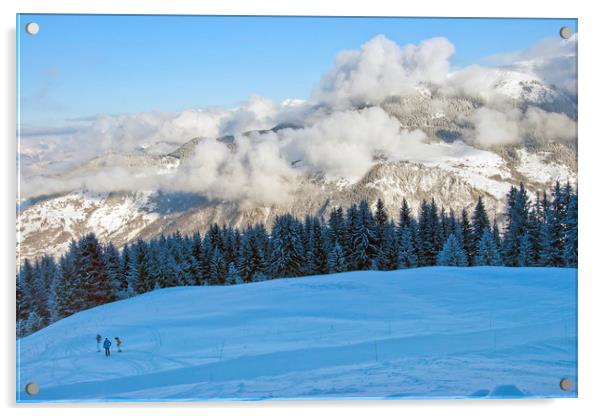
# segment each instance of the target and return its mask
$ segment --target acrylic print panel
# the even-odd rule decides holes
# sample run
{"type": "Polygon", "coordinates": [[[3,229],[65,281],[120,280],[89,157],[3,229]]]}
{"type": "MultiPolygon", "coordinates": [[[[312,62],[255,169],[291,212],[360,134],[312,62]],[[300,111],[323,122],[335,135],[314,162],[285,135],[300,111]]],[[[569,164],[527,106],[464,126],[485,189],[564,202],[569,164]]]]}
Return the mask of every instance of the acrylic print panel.
{"type": "Polygon", "coordinates": [[[479,19],[50,15],[18,15],[18,57],[19,193],[17,203],[17,402],[245,400],[268,399],[377,399],[577,397],[577,21],[573,19],[479,19]]]}

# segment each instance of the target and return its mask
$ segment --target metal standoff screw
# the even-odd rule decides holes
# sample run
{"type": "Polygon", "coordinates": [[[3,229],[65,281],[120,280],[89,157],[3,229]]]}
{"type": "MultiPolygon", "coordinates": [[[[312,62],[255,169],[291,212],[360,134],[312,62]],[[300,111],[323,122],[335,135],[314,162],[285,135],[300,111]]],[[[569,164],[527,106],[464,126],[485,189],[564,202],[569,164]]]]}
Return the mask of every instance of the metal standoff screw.
{"type": "Polygon", "coordinates": [[[572,388],[572,384],[571,380],[567,378],[564,378],[560,380],[560,387],[563,391],[567,391],[571,389],[572,388]]]}
{"type": "Polygon", "coordinates": [[[33,396],[33,395],[37,395],[39,392],[39,386],[35,383],[28,383],[25,387],[25,389],[26,393],[33,396]]]}
{"type": "Polygon", "coordinates": [[[40,29],[39,24],[38,24],[34,22],[29,22],[31,23],[27,23],[25,27],[26,32],[31,35],[37,35],[40,29]]]}
{"type": "Polygon", "coordinates": [[[559,33],[562,39],[568,39],[572,36],[573,32],[572,29],[566,26],[565,26],[561,28],[559,33]]]}

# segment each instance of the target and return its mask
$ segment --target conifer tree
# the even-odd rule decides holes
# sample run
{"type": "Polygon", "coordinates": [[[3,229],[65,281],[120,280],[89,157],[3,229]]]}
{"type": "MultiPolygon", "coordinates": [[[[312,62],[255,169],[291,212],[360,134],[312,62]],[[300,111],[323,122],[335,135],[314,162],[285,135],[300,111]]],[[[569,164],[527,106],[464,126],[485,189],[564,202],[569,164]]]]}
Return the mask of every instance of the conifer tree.
{"type": "Polygon", "coordinates": [[[338,207],[330,212],[328,223],[328,228],[329,246],[333,248],[337,241],[343,250],[343,246],[345,238],[345,221],[342,207],[338,207]]]}
{"type": "Polygon", "coordinates": [[[217,285],[224,284],[225,279],[227,271],[227,266],[225,260],[224,254],[220,248],[216,246],[214,249],[211,259],[211,263],[209,279],[209,283],[212,285],[217,285]]]}
{"type": "Polygon", "coordinates": [[[492,235],[495,242],[497,248],[498,248],[499,251],[501,248],[502,241],[498,224],[496,219],[495,218],[493,223],[492,230],[492,235]]]}
{"type": "Polygon", "coordinates": [[[395,226],[392,222],[387,225],[382,233],[381,242],[379,247],[379,251],[377,255],[377,266],[379,270],[394,270],[398,268],[398,243],[396,237],[395,226]]]}
{"type": "Polygon", "coordinates": [[[353,242],[355,229],[359,227],[359,219],[358,208],[356,204],[352,204],[346,211],[345,228],[345,235],[341,245],[344,251],[348,270],[358,270],[355,260],[354,249],[353,242]]]}
{"type": "Polygon", "coordinates": [[[474,210],[472,218],[471,231],[471,238],[472,240],[469,245],[470,248],[469,263],[471,262],[471,256],[474,257],[478,248],[478,243],[481,239],[485,230],[491,231],[491,227],[488,215],[486,211],[485,205],[481,196],[479,196],[477,203],[474,210]]]}
{"type": "Polygon", "coordinates": [[[434,250],[435,250],[434,255],[435,262],[438,253],[442,248],[445,241],[444,236],[444,227],[440,217],[439,209],[433,197],[431,200],[430,208],[431,222],[433,229],[433,235],[432,239],[434,250]]]}
{"type": "Polygon", "coordinates": [[[62,318],[60,305],[59,296],[61,296],[62,278],[62,273],[60,269],[56,267],[54,277],[49,288],[48,304],[47,308],[49,312],[49,323],[56,322],[62,318]]]}
{"type": "Polygon", "coordinates": [[[303,248],[300,239],[300,225],[290,214],[286,214],[276,219],[272,233],[272,254],[270,268],[272,277],[292,277],[301,275],[303,268],[303,248]]]}
{"type": "Polygon", "coordinates": [[[489,229],[485,228],[483,231],[481,238],[478,243],[474,261],[474,266],[501,266],[503,264],[497,245],[489,229]]]}
{"type": "Polygon", "coordinates": [[[314,217],[312,220],[312,228],[310,234],[311,247],[310,248],[313,265],[312,268],[314,273],[319,274],[327,274],[329,269],[327,247],[328,244],[326,235],[323,231],[320,220],[314,217]]]}
{"type": "Polygon", "coordinates": [[[29,314],[34,308],[33,301],[34,303],[32,290],[34,285],[34,272],[33,267],[29,259],[25,259],[20,268],[17,280],[17,295],[20,295],[20,303],[18,296],[17,311],[18,319],[25,320],[29,314]]]}
{"type": "Polygon", "coordinates": [[[461,245],[463,249],[466,254],[469,265],[471,265],[473,261],[474,249],[474,239],[472,227],[470,223],[469,216],[467,210],[463,209],[461,213],[460,225],[461,235],[455,235],[461,245]]]}
{"type": "Polygon", "coordinates": [[[302,248],[303,258],[302,267],[302,271],[301,275],[311,275],[316,274],[314,268],[315,264],[314,259],[314,250],[313,252],[314,244],[314,237],[312,227],[312,220],[310,216],[306,215],[303,223],[299,231],[299,236],[300,244],[302,248]]]}
{"type": "Polygon", "coordinates": [[[159,284],[163,288],[173,287],[175,286],[184,285],[185,281],[181,279],[182,271],[182,263],[177,261],[177,260],[173,253],[167,253],[166,260],[164,270],[164,274],[163,274],[159,284]]]}
{"type": "Polygon", "coordinates": [[[441,266],[467,266],[468,262],[466,254],[464,250],[458,241],[455,234],[450,234],[449,238],[444,245],[437,258],[437,264],[441,266]]]}
{"type": "Polygon", "coordinates": [[[398,267],[403,269],[417,267],[418,261],[414,239],[414,233],[413,226],[410,222],[408,225],[404,227],[401,233],[401,238],[399,243],[398,256],[397,263],[398,261],[398,267]]]}
{"type": "Polygon", "coordinates": [[[374,236],[375,244],[377,252],[381,253],[384,251],[385,237],[385,233],[389,230],[387,230],[389,222],[388,216],[385,209],[384,203],[380,197],[377,201],[376,210],[374,216],[374,236]]]}
{"type": "Polygon", "coordinates": [[[420,215],[418,225],[417,247],[418,255],[418,261],[420,266],[430,266],[435,264],[436,260],[437,252],[435,244],[436,226],[433,222],[433,216],[431,213],[432,206],[423,200],[420,209],[420,215]]]}
{"type": "MultiPolygon", "coordinates": [[[[530,202],[523,184],[521,183],[519,188],[512,187],[509,192],[507,198],[507,207],[506,211],[507,223],[501,251],[504,261],[507,266],[518,266],[521,253],[521,244],[526,245],[524,236],[527,235],[526,239],[528,240],[528,221],[530,202]]],[[[533,261],[531,259],[532,253],[521,260],[533,261]]]]}
{"type": "Polygon", "coordinates": [[[347,270],[346,265],[345,256],[342,248],[338,241],[336,241],[332,249],[329,254],[328,259],[329,273],[338,273],[343,272],[347,270]]]}
{"type": "Polygon", "coordinates": [[[402,231],[405,227],[410,227],[414,221],[414,218],[412,217],[411,210],[405,198],[403,198],[401,207],[400,211],[400,215],[398,227],[398,231],[402,231]]]}
{"type": "Polygon", "coordinates": [[[544,219],[542,223],[539,224],[540,231],[539,234],[540,239],[538,243],[539,252],[538,254],[537,265],[541,267],[550,267],[551,265],[552,248],[551,243],[551,239],[550,224],[544,219]]]}
{"type": "Polygon", "coordinates": [[[30,297],[28,292],[24,285],[23,281],[20,274],[16,278],[16,321],[22,321],[26,320],[30,309],[30,297]]]}
{"type": "Polygon", "coordinates": [[[111,291],[112,293],[111,298],[112,300],[125,298],[127,291],[127,282],[126,278],[122,273],[122,266],[119,252],[112,242],[105,247],[104,254],[105,270],[111,285],[111,291]]]}
{"type": "Polygon", "coordinates": [[[455,217],[455,213],[453,209],[451,209],[448,215],[446,215],[444,219],[442,219],[443,224],[444,228],[444,241],[446,241],[450,234],[455,233],[456,231],[456,226],[457,222],[455,217]]]}
{"type": "Polygon", "coordinates": [[[44,326],[49,324],[48,297],[50,284],[53,276],[53,271],[50,263],[53,263],[53,259],[49,256],[45,256],[40,259],[36,259],[33,265],[33,275],[30,287],[30,291],[32,302],[32,309],[36,311],[43,325],[44,326]]]}
{"type": "Polygon", "coordinates": [[[56,289],[57,293],[57,304],[58,314],[62,317],[66,317],[87,308],[85,293],[86,289],[81,279],[78,271],[80,267],[81,261],[79,253],[79,244],[73,239],[70,244],[68,252],[63,255],[60,260],[61,279],[56,289]]]}
{"type": "Polygon", "coordinates": [[[148,244],[142,240],[138,240],[134,248],[133,253],[135,257],[135,267],[131,267],[137,272],[134,279],[134,291],[138,294],[146,293],[146,292],[154,290],[156,282],[152,280],[149,264],[150,257],[149,252],[150,250],[148,244]]]}
{"type": "Polygon", "coordinates": [[[232,285],[241,284],[244,282],[239,274],[237,269],[233,262],[230,262],[228,266],[228,271],[225,280],[225,285],[232,285]]]}
{"type": "Polygon", "coordinates": [[[198,281],[198,285],[204,285],[209,283],[209,277],[211,273],[211,258],[213,254],[214,248],[210,237],[207,233],[203,238],[202,245],[202,251],[200,265],[199,263],[200,275],[198,281]]]}
{"type": "Polygon", "coordinates": [[[78,269],[80,280],[83,284],[85,290],[86,308],[92,307],[104,304],[112,300],[112,290],[111,283],[105,269],[105,263],[102,248],[95,235],[91,232],[81,240],[79,250],[81,261],[78,269]]]}
{"type": "Polygon", "coordinates": [[[138,278],[138,259],[137,252],[134,245],[131,249],[130,246],[126,245],[123,250],[121,263],[122,265],[122,272],[127,282],[127,297],[133,297],[136,293],[136,289],[138,286],[137,280],[138,278]]]}
{"type": "Polygon", "coordinates": [[[38,313],[35,309],[30,312],[26,321],[24,325],[25,330],[24,331],[27,335],[37,331],[41,329],[45,326],[43,319],[38,313]]]}
{"type": "Polygon", "coordinates": [[[573,194],[570,198],[567,208],[564,225],[565,225],[565,239],[564,253],[565,265],[568,267],[577,267],[578,263],[578,201],[577,194],[573,194]]]}
{"type": "Polygon", "coordinates": [[[570,194],[570,185],[563,189],[557,180],[553,192],[553,198],[550,207],[550,211],[548,220],[550,247],[550,265],[554,267],[561,267],[565,264],[564,253],[565,239],[564,241],[565,233],[564,227],[565,221],[566,210],[568,203],[568,199],[571,198],[564,193],[568,190],[570,194]]]}
{"type": "Polygon", "coordinates": [[[357,220],[351,230],[351,245],[352,249],[351,256],[356,270],[370,270],[376,257],[377,250],[375,243],[374,231],[375,227],[374,219],[366,201],[364,199],[360,204],[357,211],[357,220]]]}
{"type": "Polygon", "coordinates": [[[517,260],[517,266],[522,267],[527,267],[532,266],[535,264],[533,248],[532,247],[531,240],[528,233],[524,233],[520,239],[519,248],[519,252],[517,260]]]}
{"type": "Polygon", "coordinates": [[[263,247],[260,243],[255,230],[249,228],[243,237],[241,252],[240,267],[239,272],[244,282],[249,282],[253,281],[253,276],[261,274],[265,274],[266,268],[266,261],[263,251],[263,247]]]}

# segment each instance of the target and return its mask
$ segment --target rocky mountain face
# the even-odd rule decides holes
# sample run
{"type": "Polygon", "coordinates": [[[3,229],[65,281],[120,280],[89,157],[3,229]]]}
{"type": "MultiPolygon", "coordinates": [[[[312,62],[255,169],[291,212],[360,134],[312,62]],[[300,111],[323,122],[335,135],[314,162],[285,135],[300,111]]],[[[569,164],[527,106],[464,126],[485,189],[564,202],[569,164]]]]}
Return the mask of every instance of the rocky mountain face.
{"type": "MultiPolygon", "coordinates": [[[[500,219],[509,187],[523,181],[531,192],[547,189],[556,180],[576,182],[576,143],[526,143],[494,149],[479,149],[461,140],[469,127],[468,116],[484,104],[479,97],[451,97],[427,91],[413,97],[392,97],[380,105],[383,109],[398,120],[401,128],[423,130],[431,142],[458,148],[457,156],[417,161],[390,161],[376,158],[373,167],[357,181],[327,179],[318,173],[303,175],[295,185],[292,200],[278,205],[258,206],[228,201],[210,200],[197,194],[141,191],[137,192],[99,192],[80,191],[23,201],[18,208],[17,231],[17,252],[21,260],[46,254],[59,255],[67,250],[70,240],[94,231],[102,241],[111,241],[119,247],[136,239],[145,239],[178,230],[183,233],[205,232],[212,223],[241,227],[263,222],[269,229],[276,215],[291,211],[296,216],[316,214],[326,218],[333,207],[346,207],[365,198],[372,204],[382,197],[390,216],[397,218],[402,199],[406,198],[415,213],[423,199],[434,199],[439,206],[459,212],[464,208],[471,208],[479,196],[483,197],[491,215],[500,219]]],[[[236,146],[234,136],[216,138],[196,138],[164,155],[135,154],[131,155],[108,154],[90,160],[64,175],[69,178],[112,167],[125,167],[130,174],[142,173],[150,168],[157,172],[171,172],[193,153],[196,145],[203,140],[218,140],[228,147],[236,146]]],[[[509,82],[499,87],[508,90],[508,102],[515,106],[538,105],[576,117],[576,107],[573,101],[554,90],[533,82],[509,82]]],[[[274,129],[295,127],[287,124],[274,129]]]]}

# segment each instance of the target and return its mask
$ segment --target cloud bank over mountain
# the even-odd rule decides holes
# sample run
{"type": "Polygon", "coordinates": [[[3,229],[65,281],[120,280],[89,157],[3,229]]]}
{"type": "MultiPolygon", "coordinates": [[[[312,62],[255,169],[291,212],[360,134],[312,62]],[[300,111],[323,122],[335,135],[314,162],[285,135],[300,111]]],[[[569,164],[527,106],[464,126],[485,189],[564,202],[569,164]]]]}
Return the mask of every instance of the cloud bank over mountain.
{"type": "Polygon", "coordinates": [[[22,192],[25,197],[82,189],[102,191],[155,190],[196,192],[213,199],[236,201],[263,205],[285,201],[302,174],[318,172],[330,178],[359,179],[381,156],[390,160],[425,160],[458,150],[427,140],[427,134],[419,128],[409,129],[378,105],[391,97],[431,96],[450,97],[471,96],[481,105],[461,122],[467,125],[461,139],[465,142],[485,149],[511,144],[518,144],[532,137],[549,142],[566,142],[576,139],[576,120],[561,112],[547,111],[533,104],[536,99],[545,103],[559,96],[576,94],[576,68],[566,63],[576,55],[577,36],[565,41],[545,41],[524,51],[489,58],[496,67],[474,66],[453,70],[449,61],[456,48],[445,38],[426,39],[417,45],[399,45],[380,34],[362,45],[358,50],[342,51],[336,57],[332,66],[316,84],[308,101],[288,100],[278,103],[264,97],[254,96],[234,109],[214,108],[188,110],[176,113],[148,113],[99,116],[87,125],[48,135],[24,129],[22,139],[22,192]],[[167,154],[195,137],[202,137],[191,155],[169,172],[158,172],[155,168],[139,169],[133,174],[126,166],[109,165],[99,170],[71,175],[64,173],[93,157],[109,154],[167,154]],[[234,147],[213,139],[228,135],[234,136],[234,147]],[[278,125],[286,128],[269,130],[278,125]],[[543,84],[556,86],[543,89],[543,84]]]}
{"type": "Polygon", "coordinates": [[[402,47],[384,36],[380,35],[367,42],[358,50],[340,52],[336,57],[334,65],[321,79],[311,95],[314,100],[325,103],[335,109],[347,108],[380,103],[390,95],[403,95],[415,93],[415,89],[422,83],[443,84],[446,80],[450,66],[449,60],[456,48],[445,38],[434,38],[425,40],[418,45],[409,44],[402,47]]]}
{"type": "Polygon", "coordinates": [[[517,70],[530,71],[534,73],[547,84],[554,85],[560,89],[574,96],[577,96],[577,53],[578,35],[574,34],[569,39],[553,38],[544,39],[525,50],[512,53],[494,55],[487,58],[491,63],[498,66],[503,66],[517,70]]]}

